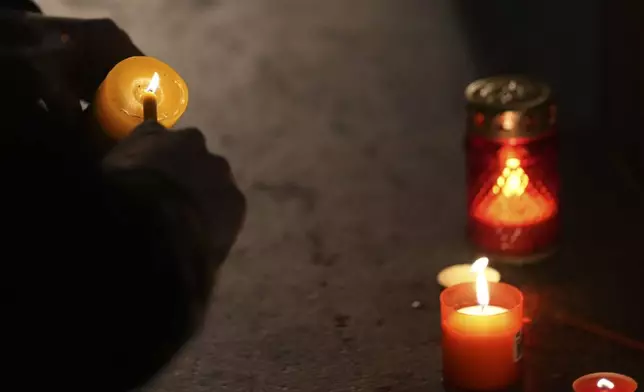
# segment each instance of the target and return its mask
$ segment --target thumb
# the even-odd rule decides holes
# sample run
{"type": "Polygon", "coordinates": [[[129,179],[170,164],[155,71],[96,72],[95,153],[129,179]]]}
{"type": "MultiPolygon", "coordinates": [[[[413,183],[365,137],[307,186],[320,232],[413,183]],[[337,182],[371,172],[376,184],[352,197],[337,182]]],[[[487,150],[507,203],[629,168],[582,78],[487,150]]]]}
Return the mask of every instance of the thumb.
{"type": "Polygon", "coordinates": [[[142,136],[157,133],[163,132],[167,132],[167,128],[162,125],[156,121],[152,120],[146,120],[136,127],[126,139],[131,137],[142,136]]]}

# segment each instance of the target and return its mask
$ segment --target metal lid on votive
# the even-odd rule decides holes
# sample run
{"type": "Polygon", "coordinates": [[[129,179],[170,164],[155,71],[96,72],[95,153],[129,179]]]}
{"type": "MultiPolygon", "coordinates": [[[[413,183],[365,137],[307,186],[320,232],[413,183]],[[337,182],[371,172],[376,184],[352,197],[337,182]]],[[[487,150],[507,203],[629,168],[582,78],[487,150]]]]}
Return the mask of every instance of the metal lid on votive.
{"type": "Polygon", "coordinates": [[[547,85],[524,76],[507,75],[491,77],[477,80],[468,85],[465,91],[468,119],[467,132],[496,139],[517,138],[533,138],[553,129],[556,115],[554,106],[551,101],[551,90],[547,85]]]}

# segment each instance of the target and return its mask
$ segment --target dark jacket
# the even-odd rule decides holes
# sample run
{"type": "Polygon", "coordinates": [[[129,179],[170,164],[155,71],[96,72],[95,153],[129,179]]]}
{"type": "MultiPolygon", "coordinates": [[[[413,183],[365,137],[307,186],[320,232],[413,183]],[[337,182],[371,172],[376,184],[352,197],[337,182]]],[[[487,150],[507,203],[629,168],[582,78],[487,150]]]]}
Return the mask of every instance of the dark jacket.
{"type": "Polygon", "coordinates": [[[169,132],[156,124],[145,124],[103,156],[97,155],[87,135],[90,130],[82,124],[66,121],[53,110],[38,105],[38,80],[27,67],[3,62],[0,66],[0,182],[0,220],[2,224],[0,289],[2,301],[0,329],[3,389],[22,391],[49,389],[96,391],[122,391],[141,385],[164,366],[199,326],[207,306],[217,269],[226,257],[240,229],[246,202],[234,183],[227,161],[207,152],[202,133],[193,129],[169,132]]]}
{"type": "MultiPolygon", "coordinates": [[[[81,142],[74,140],[74,132],[51,121],[47,112],[36,106],[13,107],[5,101],[6,116],[16,118],[5,121],[0,143],[0,221],[3,225],[1,289],[3,293],[2,352],[11,362],[4,370],[12,374],[46,375],[66,384],[66,390],[74,390],[70,384],[98,380],[111,392],[143,383],[168,361],[199,325],[207,304],[218,266],[224,261],[240,228],[245,207],[244,198],[235,185],[226,161],[207,152],[203,137],[197,130],[168,131],[155,124],[145,124],[117,146],[103,160],[95,160],[81,142]]],[[[42,382],[41,377],[25,377],[24,382],[42,382]]]]}

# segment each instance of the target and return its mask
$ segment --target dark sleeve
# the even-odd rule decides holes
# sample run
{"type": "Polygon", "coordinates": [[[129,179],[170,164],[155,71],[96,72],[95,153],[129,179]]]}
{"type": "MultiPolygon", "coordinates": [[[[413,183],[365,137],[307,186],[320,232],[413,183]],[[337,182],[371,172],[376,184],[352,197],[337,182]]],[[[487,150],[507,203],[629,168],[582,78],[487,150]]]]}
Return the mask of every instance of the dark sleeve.
{"type": "Polygon", "coordinates": [[[6,9],[14,11],[25,11],[30,12],[41,13],[41,9],[33,2],[28,0],[4,0],[0,6],[0,9],[6,9]]]}
{"type": "Polygon", "coordinates": [[[121,375],[118,388],[136,386],[147,380],[164,365],[189,338],[199,326],[206,309],[217,269],[227,256],[241,226],[245,208],[244,198],[235,185],[226,160],[207,153],[202,138],[179,138],[159,146],[159,139],[168,135],[152,133],[136,140],[125,140],[122,146],[106,160],[105,172],[108,198],[107,203],[114,234],[108,252],[113,263],[108,272],[119,288],[103,299],[105,306],[112,309],[100,322],[109,324],[113,337],[104,343],[111,362],[121,375]],[[166,162],[174,159],[191,160],[184,165],[175,165],[171,170],[156,161],[166,162]],[[137,152],[132,159],[130,147],[137,152]]]}

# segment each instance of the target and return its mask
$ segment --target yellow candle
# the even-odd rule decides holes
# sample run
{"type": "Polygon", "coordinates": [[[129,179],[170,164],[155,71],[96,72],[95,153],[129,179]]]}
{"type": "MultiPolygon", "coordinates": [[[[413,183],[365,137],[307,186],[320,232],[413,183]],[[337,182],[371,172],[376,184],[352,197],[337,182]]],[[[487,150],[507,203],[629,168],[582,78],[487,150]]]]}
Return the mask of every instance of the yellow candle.
{"type": "Polygon", "coordinates": [[[98,89],[94,103],[94,111],[97,122],[109,137],[117,140],[128,136],[134,128],[146,119],[156,120],[165,127],[170,128],[176,123],[186,110],[188,102],[188,88],[185,82],[178,73],[166,64],[152,57],[136,56],[124,60],[117,64],[109,73],[98,89]],[[157,78],[158,86],[153,83],[157,78]]]}

